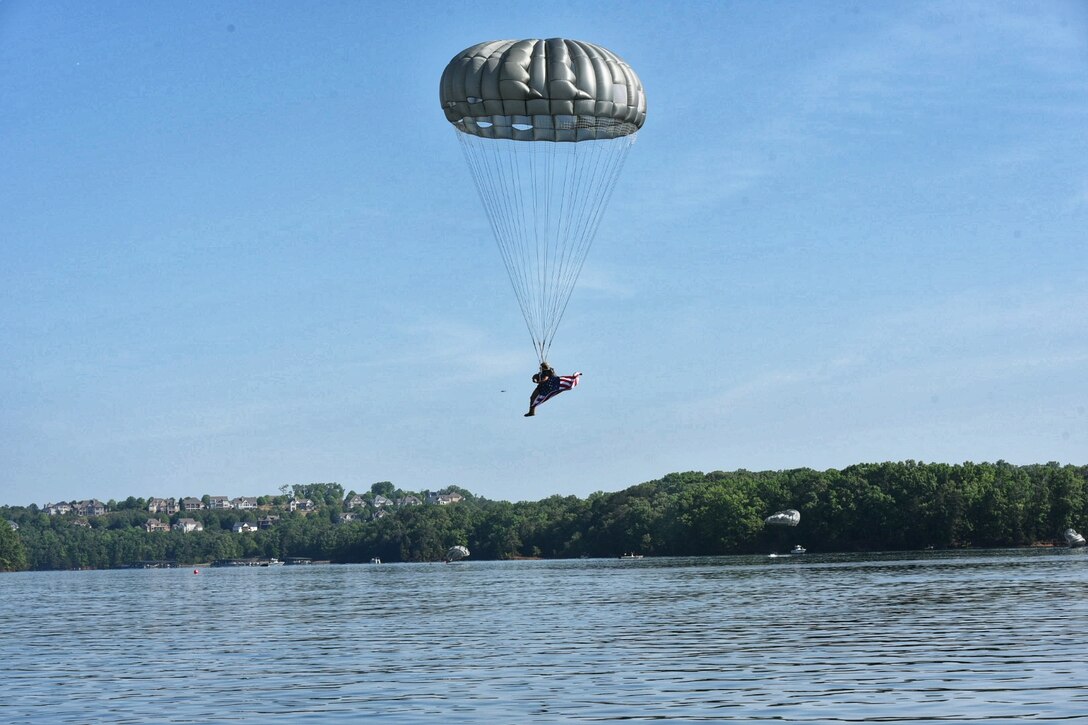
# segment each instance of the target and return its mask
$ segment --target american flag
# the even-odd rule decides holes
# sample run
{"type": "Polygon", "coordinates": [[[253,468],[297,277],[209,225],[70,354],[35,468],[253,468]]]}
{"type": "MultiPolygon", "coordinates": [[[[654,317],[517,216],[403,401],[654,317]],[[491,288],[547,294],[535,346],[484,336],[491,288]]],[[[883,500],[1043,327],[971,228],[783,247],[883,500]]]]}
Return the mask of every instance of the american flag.
{"type": "Polygon", "coordinates": [[[533,407],[537,406],[564,391],[569,390],[578,385],[579,379],[582,373],[577,371],[574,375],[553,377],[546,383],[546,387],[540,392],[532,402],[533,407]]]}

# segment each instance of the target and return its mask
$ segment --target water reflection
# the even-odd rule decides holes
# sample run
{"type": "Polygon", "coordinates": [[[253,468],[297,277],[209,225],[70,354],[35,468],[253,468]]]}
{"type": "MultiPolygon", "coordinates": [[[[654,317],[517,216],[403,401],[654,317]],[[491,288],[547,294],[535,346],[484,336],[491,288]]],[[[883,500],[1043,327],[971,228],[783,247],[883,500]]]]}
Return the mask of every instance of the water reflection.
{"type": "Polygon", "coordinates": [[[1084,654],[1088,649],[1088,557],[1075,551],[926,552],[858,556],[809,554],[789,558],[745,557],[336,566],[187,570],[33,573],[0,578],[0,623],[8,694],[0,703],[0,721],[13,723],[356,722],[360,717],[381,716],[384,722],[538,722],[640,719],[821,722],[1018,720],[1088,720],[1084,654]]]}

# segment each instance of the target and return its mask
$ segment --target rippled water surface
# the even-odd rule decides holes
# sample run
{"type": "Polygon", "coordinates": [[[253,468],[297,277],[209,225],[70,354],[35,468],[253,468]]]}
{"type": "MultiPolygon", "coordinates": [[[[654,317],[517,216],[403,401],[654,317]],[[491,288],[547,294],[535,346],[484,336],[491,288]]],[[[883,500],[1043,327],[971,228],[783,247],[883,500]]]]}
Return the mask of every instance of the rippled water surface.
{"type": "Polygon", "coordinates": [[[640,720],[843,722],[1088,721],[1088,554],[1081,550],[1020,550],[886,555],[498,562],[223,569],[25,573],[0,576],[2,671],[1,723],[354,723],[371,717],[389,723],[550,722],[640,720]]]}

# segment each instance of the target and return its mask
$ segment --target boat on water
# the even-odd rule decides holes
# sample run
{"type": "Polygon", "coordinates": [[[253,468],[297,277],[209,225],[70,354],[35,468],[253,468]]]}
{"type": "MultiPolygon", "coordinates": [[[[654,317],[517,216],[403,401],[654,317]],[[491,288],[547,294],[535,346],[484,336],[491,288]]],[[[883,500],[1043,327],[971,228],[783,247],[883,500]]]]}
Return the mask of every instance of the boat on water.
{"type": "Polygon", "coordinates": [[[372,564],[380,564],[382,563],[380,558],[376,557],[372,557],[370,560],[371,565],[372,564]]]}
{"type": "Polygon", "coordinates": [[[806,549],[798,544],[793,547],[790,552],[791,555],[798,555],[806,553],[806,549]]]}
{"type": "Polygon", "coordinates": [[[622,560],[638,560],[643,558],[643,555],[631,552],[622,554],[619,558],[622,560]]]}
{"type": "Polygon", "coordinates": [[[1064,536],[1066,543],[1069,547],[1082,547],[1086,545],[1086,538],[1071,527],[1064,532],[1064,536]]]}
{"type": "Polygon", "coordinates": [[[284,565],[284,562],[275,558],[271,558],[266,561],[261,560],[259,566],[264,567],[276,566],[280,566],[284,565]]]}

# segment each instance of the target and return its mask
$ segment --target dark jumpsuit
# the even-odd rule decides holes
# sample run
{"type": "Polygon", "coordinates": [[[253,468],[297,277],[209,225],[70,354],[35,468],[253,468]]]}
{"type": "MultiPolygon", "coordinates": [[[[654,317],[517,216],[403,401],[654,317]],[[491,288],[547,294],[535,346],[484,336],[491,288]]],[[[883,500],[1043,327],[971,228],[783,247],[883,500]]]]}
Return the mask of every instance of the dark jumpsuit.
{"type": "Polygon", "coordinates": [[[532,376],[532,381],[537,384],[530,397],[530,407],[539,395],[550,387],[551,380],[555,378],[556,374],[553,368],[548,367],[532,376]]]}

